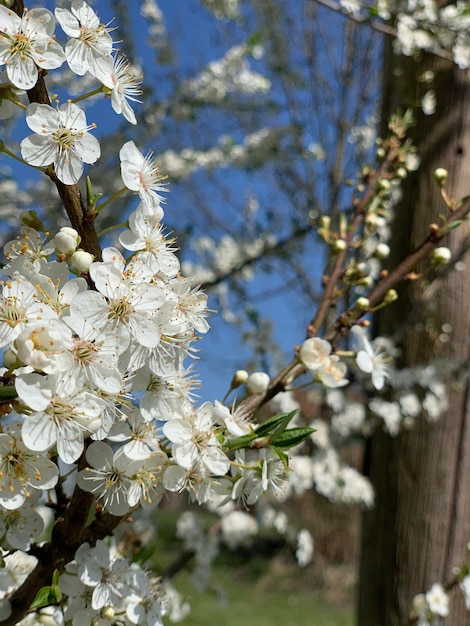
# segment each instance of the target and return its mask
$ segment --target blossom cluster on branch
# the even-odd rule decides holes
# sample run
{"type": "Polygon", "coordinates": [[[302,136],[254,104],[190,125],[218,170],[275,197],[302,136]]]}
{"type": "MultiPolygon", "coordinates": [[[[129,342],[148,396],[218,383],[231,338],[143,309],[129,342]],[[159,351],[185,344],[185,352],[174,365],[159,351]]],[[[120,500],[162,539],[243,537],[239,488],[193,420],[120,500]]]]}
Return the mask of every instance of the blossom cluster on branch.
{"type": "MultiPolygon", "coordinates": [[[[414,253],[391,273],[382,271],[380,261],[388,255],[388,210],[399,182],[414,166],[414,149],[404,138],[410,116],[392,119],[390,140],[378,144],[378,169],[364,166],[356,187],[350,222],[344,213],[337,227],[328,216],[319,220],[318,235],[330,249],[320,306],[290,364],[273,379],[265,372],[236,372],[228,393],[237,392],[233,402],[195,403],[195,374],[188,360],[195,357],[197,338],[209,330],[207,296],[181,273],[175,242],[163,227],[165,180],[152,154],[145,155],[129,140],[119,150],[122,188],[103,202],[87,177],[85,202],[78,187],[86,167],[101,158],[100,143],[78,102],[98,92],[109,98],[114,111],[132,124],[138,123],[133,107],[141,95],[140,80],[131,64],[116,51],[110,30],[84,0],[73,0],[70,8],[24,10],[21,1],[0,6],[0,65],[5,65],[4,102],[22,109],[31,134],[20,141],[21,158],[2,144],[1,151],[44,173],[55,184],[71,224],[52,233],[33,212],[22,216],[19,236],[5,244],[0,299],[0,347],[4,352],[0,383],[0,537],[3,565],[0,575],[0,623],[35,624],[46,613],[56,624],[162,625],[164,614],[175,620],[187,611],[167,580],[159,579],[120,553],[110,537],[137,509],[152,510],[160,504],[165,492],[187,493],[190,500],[205,505],[221,517],[216,529],[230,550],[246,544],[263,527],[275,528],[292,546],[300,565],[306,565],[312,557],[313,541],[307,530],[299,530],[273,504],[314,487],[328,499],[372,505],[374,496],[366,478],[342,463],[320,421],[303,424],[291,394],[294,381],[303,375],[331,395],[348,384],[348,366],[359,369],[379,392],[391,379],[390,355],[367,339],[362,318],[395,300],[394,285],[406,278],[419,260],[436,249],[434,265],[451,260],[440,242],[470,208],[466,203],[447,204],[451,212],[414,253]],[[93,225],[115,198],[130,192],[139,198],[114,244],[102,248],[93,225]],[[64,103],[50,101],[45,76],[66,63],[73,75],[95,79],[99,85],[95,91],[64,103]],[[276,395],[281,408],[276,414],[261,419],[254,413],[276,395]],[[352,303],[329,325],[326,316],[348,291],[352,303]],[[354,327],[360,344],[343,351],[342,339],[354,327]],[[54,38],[56,20],[68,38],[63,48],[54,38]],[[257,505],[259,514],[256,520],[247,512],[257,505]]],[[[232,83],[245,92],[264,92],[270,85],[247,67],[244,55],[262,52],[241,46],[232,49],[222,62],[214,63],[198,79],[184,86],[192,97],[221,101],[232,83]]],[[[202,581],[218,546],[187,513],[179,521],[178,532],[195,558],[202,581]]],[[[233,163],[272,141],[268,130],[253,136],[242,151],[226,145],[225,152],[233,163]]],[[[351,415],[332,420],[337,430],[351,435],[351,415]]],[[[206,2],[216,11],[236,12],[237,3],[206,2]]],[[[275,246],[277,241],[262,239],[253,256],[275,246]]],[[[438,595],[436,589],[426,600],[431,608],[438,595]]]]}

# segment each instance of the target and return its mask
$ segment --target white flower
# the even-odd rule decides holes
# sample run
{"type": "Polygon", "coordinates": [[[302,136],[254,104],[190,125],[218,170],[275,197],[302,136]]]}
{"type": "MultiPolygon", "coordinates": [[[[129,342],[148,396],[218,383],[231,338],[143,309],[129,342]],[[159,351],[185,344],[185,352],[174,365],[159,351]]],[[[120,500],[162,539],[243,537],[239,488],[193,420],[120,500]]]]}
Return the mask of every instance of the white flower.
{"type": "Polygon", "coordinates": [[[136,252],[134,258],[139,259],[150,267],[155,273],[167,278],[172,278],[178,274],[180,267],[180,263],[174,252],[177,249],[171,245],[171,239],[168,243],[163,234],[163,228],[160,222],[161,218],[157,215],[148,215],[142,210],[138,210],[130,214],[129,221],[129,228],[120,235],[119,240],[123,247],[128,250],[136,252]]]}
{"type": "Polygon", "coordinates": [[[312,560],[314,548],[314,544],[313,539],[309,531],[303,528],[297,535],[297,543],[296,556],[298,563],[300,567],[304,567],[309,564],[312,560]]]}
{"type": "Polygon", "coordinates": [[[88,291],[77,295],[70,305],[70,314],[75,330],[81,322],[84,328],[90,326],[96,331],[104,330],[115,334],[124,350],[132,337],[140,345],[150,348],[156,347],[160,341],[160,333],[158,321],[155,314],[165,301],[165,297],[159,286],[146,283],[142,280],[135,280],[139,277],[137,264],[127,270],[119,266],[125,262],[118,252],[111,248],[103,250],[103,258],[108,259],[115,253],[113,260],[106,262],[94,262],[90,267],[90,275],[98,291],[88,291]]]}
{"type": "Polygon", "coordinates": [[[318,375],[321,381],[326,387],[333,388],[341,387],[347,385],[348,381],[345,377],[347,370],[346,365],[340,361],[339,357],[335,355],[329,357],[326,361],[318,370],[318,375]]]}
{"type": "Polygon", "coordinates": [[[235,437],[237,437],[252,432],[252,428],[248,419],[248,415],[242,410],[241,411],[235,407],[232,414],[229,409],[218,401],[215,401],[214,406],[214,415],[219,423],[223,424],[229,433],[235,437]]]}
{"type": "Polygon", "coordinates": [[[318,369],[327,362],[329,354],[331,353],[331,345],[327,341],[317,337],[313,337],[304,341],[299,351],[299,359],[308,369],[314,371],[318,369]]]}
{"type": "Polygon", "coordinates": [[[223,517],[221,523],[221,529],[223,538],[229,549],[234,550],[239,547],[249,545],[250,541],[258,532],[258,525],[255,519],[247,513],[242,511],[232,511],[223,517]]]}
{"type": "Polygon", "coordinates": [[[73,359],[68,372],[69,377],[76,380],[80,384],[87,380],[90,385],[110,394],[119,394],[123,388],[122,376],[118,368],[119,345],[116,338],[113,334],[97,330],[72,317],[65,317],[64,321],[74,330],[77,336],[73,339],[70,348],[73,359]]]}
{"type": "Polygon", "coordinates": [[[123,55],[113,57],[113,65],[111,69],[102,74],[98,70],[97,77],[109,90],[111,97],[111,102],[113,110],[118,114],[123,114],[126,120],[132,124],[137,124],[136,116],[128,101],[137,102],[142,102],[137,98],[143,93],[139,86],[141,82],[140,77],[136,76],[132,66],[123,55]]]}
{"type": "Polygon", "coordinates": [[[9,510],[17,508],[23,505],[31,487],[38,490],[53,488],[57,483],[59,471],[56,465],[46,457],[31,451],[25,446],[21,439],[15,437],[10,434],[2,433],[0,437],[0,505],[9,510]]]}
{"type": "Polygon", "coordinates": [[[88,71],[94,76],[102,75],[112,70],[112,59],[111,54],[113,47],[113,42],[108,30],[105,25],[101,24],[99,18],[87,3],[82,0],[73,0],[70,11],[58,7],[55,11],[56,19],[66,34],[71,38],[66,45],[65,53],[69,67],[77,75],[82,76],[88,71]]]}
{"type": "Polygon", "coordinates": [[[31,323],[26,326],[15,342],[18,357],[22,363],[32,366],[36,370],[51,374],[64,373],[73,366],[74,358],[69,349],[72,347],[72,332],[62,321],[53,319],[42,325],[31,323]]]}
{"type": "Polygon", "coordinates": [[[110,606],[119,606],[126,593],[125,576],[129,571],[129,564],[124,558],[113,558],[108,547],[104,541],[98,540],[94,548],[90,548],[86,542],[77,550],[76,559],[79,564],[78,573],[80,580],[86,585],[93,588],[91,605],[95,610],[110,606]]]}
{"type": "Polygon", "coordinates": [[[358,336],[361,343],[361,348],[358,352],[356,358],[356,362],[361,371],[371,374],[372,385],[378,390],[382,389],[385,383],[386,378],[390,378],[388,361],[390,360],[387,354],[379,348],[373,347],[367,338],[362,328],[355,326],[355,334],[358,336]]]}
{"type": "Polygon", "coordinates": [[[113,454],[112,447],[101,441],[91,443],[85,455],[90,466],[78,473],[77,480],[78,486],[85,491],[93,493],[97,499],[101,501],[104,509],[113,515],[120,516],[128,512],[130,507],[127,496],[130,485],[129,474],[136,470],[140,467],[140,462],[130,460],[124,455],[113,454]]]}
{"type": "Polygon", "coordinates": [[[211,500],[213,493],[213,487],[212,482],[205,469],[198,465],[188,469],[183,468],[178,465],[170,465],[166,468],[163,479],[164,488],[173,492],[178,492],[187,491],[191,502],[196,501],[201,504],[211,500]]]}
{"type": "Polygon", "coordinates": [[[148,213],[157,216],[160,220],[163,216],[163,212],[160,206],[160,201],[164,199],[158,192],[165,191],[165,187],[162,183],[163,177],[160,175],[158,167],[151,154],[144,157],[132,140],[123,145],[119,153],[121,162],[121,174],[124,184],[128,189],[138,192],[142,202],[148,213]]]}
{"type": "Polygon", "coordinates": [[[167,465],[167,455],[160,451],[154,453],[148,458],[141,462],[140,467],[130,477],[131,482],[127,496],[129,506],[134,507],[139,504],[144,509],[150,509],[155,508],[160,502],[164,494],[163,475],[167,465]]]}
{"type": "Polygon", "coordinates": [[[0,4],[0,65],[5,64],[8,77],[12,84],[18,88],[26,90],[31,89],[36,84],[38,77],[38,67],[45,69],[54,69],[60,67],[66,58],[60,45],[53,38],[55,23],[54,16],[46,9],[38,8],[27,11],[20,17],[11,10],[0,4]]]}
{"type": "Polygon", "coordinates": [[[430,611],[434,614],[439,616],[444,617],[448,616],[449,612],[449,598],[443,587],[441,583],[434,583],[431,588],[426,594],[426,600],[429,606],[430,611]]]}
{"type": "Polygon", "coordinates": [[[66,463],[74,463],[83,452],[85,436],[97,431],[100,425],[100,417],[106,403],[89,390],[76,388],[71,385],[71,380],[49,375],[45,376],[35,373],[18,376],[15,381],[16,390],[21,401],[33,410],[30,414],[26,415],[22,429],[22,436],[25,444],[30,450],[44,452],[56,444],[59,457],[66,463]]]}
{"type": "Polygon", "coordinates": [[[164,435],[173,443],[172,452],[173,457],[180,466],[187,469],[198,463],[202,464],[205,468],[216,475],[225,475],[230,466],[229,459],[223,452],[216,436],[213,431],[214,421],[213,406],[207,402],[197,409],[193,409],[189,417],[185,420],[177,418],[172,419],[166,422],[163,428],[164,435]]]}
{"type": "Polygon", "coordinates": [[[126,599],[126,617],[130,624],[145,624],[148,626],[163,626],[161,601],[147,574],[134,564],[131,574],[131,578],[129,582],[130,590],[130,594],[126,599]]]}
{"type": "Polygon", "coordinates": [[[13,341],[19,336],[25,325],[31,322],[36,323],[49,320],[56,317],[55,312],[43,303],[37,301],[37,293],[32,284],[25,280],[20,279],[13,281],[8,281],[4,284],[2,296],[0,296],[0,348],[13,341]]]}
{"type": "Polygon", "coordinates": [[[470,610],[470,575],[468,575],[463,578],[459,584],[459,586],[463,593],[467,609],[470,610]]]}
{"type": "Polygon", "coordinates": [[[26,137],[21,143],[21,152],[25,161],[34,166],[45,167],[53,163],[56,174],[60,181],[68,185],[75,184],[80,178],[83,172],[83,163],[94,163],[100,156],[100,146],[98,140],[89,133],[84,111],[75,104],[69,102],[55,109],[48,105],[34,103],[28,106],[26,117],[27,124],[36,134],[26,137]]]}
{"type": "Polygon", "coordinates": [[[39,492],[35,491],[36,496],[28,498],[21,507],[13,511],[0,511],[0,520],[5,526],[6,533],[3,541],[3,548],[10,547],[22,550],[29,550],[32,541],[40,535],[44,529],[44,521],[34,506],[39,498],[39,492]]]}

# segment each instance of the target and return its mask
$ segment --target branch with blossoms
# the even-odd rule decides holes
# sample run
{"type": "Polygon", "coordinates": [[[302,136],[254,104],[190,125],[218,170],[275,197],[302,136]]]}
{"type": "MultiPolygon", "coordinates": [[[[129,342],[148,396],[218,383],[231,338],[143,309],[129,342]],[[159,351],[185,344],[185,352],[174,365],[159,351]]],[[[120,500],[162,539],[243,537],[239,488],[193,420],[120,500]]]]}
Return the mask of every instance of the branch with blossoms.
{"type": "Polygon", "coordinates": [[[410,56],[424,51],[455,63],[461,69],[468,69],[470,65],[470,57],[468,53],[467,32],[467,8],[465,4],[460,2],[453,3],[449,2],[442,6],[436,7],[431,4],[426,8],[420,5],[405,5],[401,10],[397,10],[396,4],[389,1],[365,2],[358,0],[312,0],[329,9],[346,16],[353,21],[360,24],[366,24],[375,30],[394,38],[396,49],[406,56],[410,56]]]}
{"type": "MultiPolygon", "coordinates": [[[[119,152],[123,188],[102,202],[87,179],[85,199],[79,186],[86,166],[95,164],[101,152],[95,129],[76,102],[51,103],[46,83],[47,73],[65,64],[78,77],[90,74],[99,86],[87,95],[109,96],[113,110],[134,125],[138,120],[129,102],[136,103],[140,83],[131,69],[115,51],[111,33],[84,0],[73,0],[70,10],[24,9],[22,1],[0,7],[0,64],[5,65],[11,101],[25,111],[25,120],[32,133],[21,140],[21,159],[2,144],[3,152],[44,173],[56,187],[71,224],[51,235],[38,216],[23,216],[19,236],[6,244],[0,300],[0,347],[5,351],[0,390],[2,421],[0,437],[0,535],[3,564],[0,592],[0,623],[9,625],[46,610],[56,623],[90,623],[105,618],[110,624],[161,624],[175,597],[166,583],[120,554],[110,537],[137,509],[155,510],[166,492],[186,493],[193,502],[233,507],[217,526],[231,546],[237,543],[234,525],[253,535],[253,523],[242,509],[284,497],[297,450],[314,432],[313,427],[296,424],[296,410],[283,410],[262,421],[253,413],[309,369],[313,381],[329,389],[347,385],[346,370],[337,343],[365,315],[392,301],[393,289],[469,213],[470,202],[447,202],[450,217],[439,226],[431,225],[429,237],[393,271],[370,278],[368,266],[387,255],[380,233],[393,188],[406,173],[413,149],[405,137],[408,115],[391,120],[390,137],[380,147],[381,162],[376,169],[363,168],[349,214],[340,215],[337,229],[324,217],[317,233],[331,249],[320,306],[292,363],[271,380],[265,372],[234,376],[230,392],[246,384],[247,397],[230,407],[217,401],[196,406],[192,395],[196,382],[186,359],[194,355],[194,342],[209,330],[206,295],[181,276],[173,240],[164,236],[162,199],[166,184],[152,155],[144,156],[132,140],[125,143],[119,152]],[[102,249],[94,225],[115,198],[131,191],[139,198],[115,245],[102,249]],[[329,312],[350,297],[356,302],[329,325],[329,312]],[[56,20],[68,38],[64,49],[54,38],[56,20]],[[21,89],[27,92],[29,106],[22,102],[21,89]]],[[[364,336],[356,362],[378,388],[384,385],[386,370],[375,367],[377,356],[364,336]]],[[[313,548],[309,535],[295,535],[299,562],[307,563],[313,548]]]]}

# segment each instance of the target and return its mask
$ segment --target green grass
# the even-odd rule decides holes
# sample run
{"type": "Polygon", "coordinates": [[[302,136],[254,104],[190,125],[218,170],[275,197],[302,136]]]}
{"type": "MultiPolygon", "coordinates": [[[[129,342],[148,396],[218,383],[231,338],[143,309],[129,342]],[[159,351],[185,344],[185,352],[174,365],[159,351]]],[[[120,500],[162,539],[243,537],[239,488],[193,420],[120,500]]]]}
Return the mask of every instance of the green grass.
{"type": "MultiPolygon", "coordinates": [[[[303,570],[296,565],[295,560],[288,550],[268,543],[264,551],[254,553],[250,550],[240,549],[234,552],[224,550],[214,561],[209,589],[202,592],[198,591],[191,580],[190,572],[184,571],[177,574],[172,581],[173,585],[191,605],[191,612],[180,624],[184,626],[354,626],[353,609],[329,605],[324,600],[320,591],[312,590],[314,584],[311,571],[303,570]]],[[[164,571],[180,552],[182,544],[174,537],[176,513],[163,511],[157,518],[157,537],[152,547],[150,560],[146,565],[154,564],[156,570],[164,571]]]]}
{"type": "Polygon", "coordinates": [[[318,593],[275,591],[258,592],[255,585],[244,585],[239,582],[232,584],[224,579],[222,583],[228,599],[222,603],[213,595],[206,593],[200,594],[186,581],[180,580],[176,587],[185,592],[186,598],[190,600],[192,608],[191,613],[180,624],[184,626],[353,626],[353,611],[329,606],[322,601],[318,593]]]}

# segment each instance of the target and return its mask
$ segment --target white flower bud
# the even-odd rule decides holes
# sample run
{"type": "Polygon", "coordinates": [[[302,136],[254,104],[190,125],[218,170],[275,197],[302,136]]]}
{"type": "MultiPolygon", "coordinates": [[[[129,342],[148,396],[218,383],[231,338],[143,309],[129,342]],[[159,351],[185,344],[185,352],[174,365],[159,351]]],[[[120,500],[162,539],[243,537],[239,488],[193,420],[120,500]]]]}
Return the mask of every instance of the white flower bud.
{"type": "Polygon", "coordinates": [[[62,227],[59,232],[55,235],[54,240],[54,244],[57,251],[63,254],[70,254],[74,252],[79,244],[81,239],[77,231],[70,227],[62,227]]]}
{"type": "Polygon", "coordinates": [[[89,271],[90,266],[94,259],[93,255],[81,249],[80,249],[73,253],[70,260],[72,268],[81,273],[85,273],[89,271]]]}
{"type": "Polygon", "coordinates": [[[231,388],[234,389],[246,383],[249,377],[248,373],[244,370],[237,370],[234,374],[234,375],[231,382],[231,388]]]}
{"type": "Polygon", "coordinates": [[[384,243],[379,243],[376,248],[374,252],[374,256],[379,259],[383,259],[387,258],[390,254],[390,249],[388,245],[384,243]]]}
{"type": "Polygon", "coordinates": [[[270,378],[267,373],[261,372],[254,372],[248,377],[247,384],[247,389],[250,394],[260,394],[264,392],[267,388],[269,384],[270,378]]]}
{"type": "Polygon", "coordinates": [[[433,265],[444,265],[450,262],[452,254],[449,248],[445,247],[438,247],[433,251],[432,258],[433,265]]]}
{"type": "Polygon", "coordinates": [[[333,243],[332,248],[332,252],[334,253],[338,253],[344,251],[347,247],[347,242],[342,239],[338,239],[333,243]]]}
{"type": "Polygon", "coordinates": [[[390,190],[391,186],[391,184],[389,180],[387,179],[380,179],[377,184],[379,190],[383,190],[386,191],[390,190]]]}
{"type": "Polygon", "coordinates": [[[113,607],[111,606],[107,606],[102,608],[100,612],[100,616],[104,619],[112,619],[115,615],[115,611],[113,607]]]}
{"type": "Polygon", "coordinates": [[[368,309],[370,306],[370,302],[368,298],[364,297],[359,297],[356,302],[356,309],[364,311],[368,309]]]}
{"type": "Polygon", "coordinates": [[[434,177],[438,184],[443,185],[445,182],[448,176],[448,172],[446,169],[442,168],[437,168],[434,172],[434,177]]]}

